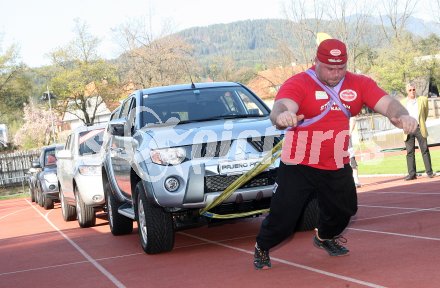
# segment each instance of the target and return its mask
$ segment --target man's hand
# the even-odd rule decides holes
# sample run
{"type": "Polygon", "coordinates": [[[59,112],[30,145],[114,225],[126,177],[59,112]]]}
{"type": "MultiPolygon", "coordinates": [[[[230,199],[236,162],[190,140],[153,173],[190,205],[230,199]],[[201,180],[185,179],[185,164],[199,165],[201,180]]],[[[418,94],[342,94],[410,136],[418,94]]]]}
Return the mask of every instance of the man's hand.
{"type": "Polygon", "coordinates": [[[418,123],[415,118],[412,117],[408,115],[401,115],[400,117],[396,118],[391,118],[390,120],[393,125],[399,128],[403,129],[403,130],[405,134],[409,134],[414,133],[418,126],[418,123]]]}
{"type": "Polygon", "coordinates": [[[411,117],[406,109],[400,102],[388,95],[381,98],[375,105],[374,110],[385,116],[390,120],[392,124],[398,128],[403,129],[404,133],[407,134],[414,133],[417,128],[418,124],[416,120],[412,117],[411,117]]]}
{"type": "Polygon", "coordinates": [[[304,115],[298,115],[293,112],[289,111],[284,111],[277,116],[275,120],[275,124],[277,129],[283,130],[289,127],[296,127],[300,121],[304,119],[304,115]]]}

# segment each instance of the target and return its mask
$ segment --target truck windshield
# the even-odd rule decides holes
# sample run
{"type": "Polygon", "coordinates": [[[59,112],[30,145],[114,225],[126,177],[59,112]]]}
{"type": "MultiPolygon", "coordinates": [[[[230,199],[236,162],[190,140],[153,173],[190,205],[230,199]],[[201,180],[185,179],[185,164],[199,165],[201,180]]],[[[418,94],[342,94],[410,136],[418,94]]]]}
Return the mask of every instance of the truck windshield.
{"type": "Polygon", "coordinates": [[[143,126],[151,124],[161,124],[170,121],[174,123],[180,123],[211,120],[251,117],[261,117],[268,116],[269,111],[260,100],[247,90],[239,86],[234,87],[214,87],[198,89],[192,89],[176,91],[145,95],[143,99],[143,105],[141,110],[143,126]]]}
{"type": "Polygon", "coordinates": [[[103,135],[104,129],[95,129],[97,130],[85,131],[80,133],[79,136],[79,155],[95,154],[99,153],[100,150],[103,142],[103,135]]]}

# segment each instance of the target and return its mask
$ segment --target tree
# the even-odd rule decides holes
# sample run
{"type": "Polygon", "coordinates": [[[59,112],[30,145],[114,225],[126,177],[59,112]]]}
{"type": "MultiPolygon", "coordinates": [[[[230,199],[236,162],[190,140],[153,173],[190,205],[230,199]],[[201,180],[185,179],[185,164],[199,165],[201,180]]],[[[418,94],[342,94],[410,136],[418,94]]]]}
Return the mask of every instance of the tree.
{"type": "Polygon", "coordinates": [[[372,7],[371,3],[363,2],[362,3],[346,0],[328,0],[326,6],[327,16],[334,25],[333,29],[335,34],[334,37],[341,40],[347,44],[350,61],[348,61],[349,70],[354,71],[358,71],[358,61],[363,67],[362,63],[367,59],[369,51],[362,43],[366,43],[367,33],[370,31],[368,23],[369,15],[370,17],[372,7]]]}
{"type": "Polygon", "coordinates": [[[3,54],[0,54],[0,93],[2,93],[6,87],[9,82],[11,81],[22,71],[23,65],[18,64],[18,48],[14,45],[10,45],[3,54]]]}
{"type": "MultiPolygon", "coordinates": [[[[121,25],[116,32],[122,40],[120,44],[124,52],[119,59],[119,70],[123,83],[127,84],[134,84],[136,89],[157,86],[173,84],[190,81],[190,78],[197,78],[200,70],[192,55],[192,47],[184,41],[179,36],[171,36],[155,37],[152,31],[151,25],[147,25],[140,21],[132,20],[133,21],[121,25]]],[[[166,31],[162,33],[168,33],[168,29],[166,31]]]]}
{"type": "Polygon", "coordinates": [[[416,45],[412,37],[408,36],[398,39],[393,39],[391,45],[380,50],[377,58],[371,71],[376,77],[381,87],[382,87],[389,92],[405,93],[405,86],[407,82],[422,76],[428,74],[426,67],[418,60],[422,54],[419,50],[415,49],[416,45]]]}
{"type": "Polygon", "coordinates": [[[28,98],[32,95],[33,87],[30,75],[27,67],[20,62],[19,51],[18,47],[13,44],[5,49],[3,54],[0,44],[0,123],[6,123],[10,134],[14,134],[17,129],[21,126],[22,122],[21,118],[23,106],[23,104],[28,102],[28,98]]]}
{"type": "MultiPolygon", "coordinates": [[[[421,51],[423,56],[421,59],[420,64],[423,65],[428,73],[428,78],[433,86],[440,88],[440,64],[439,53],[440,41],[440,37],[432,33],[429,37],[420,40],[417,46],[421,51]]],[[[435,93],[436,92],[434,88],[435,93]]]]}
{"type": "Polygon", "coordinates": [[[432,0],[432,2],[430,2],[432,6],[431,9],[433,17],[434,15],[434,20],[438,23],[440,23],[440,0],[432,0]]]}
{"type": "Polygon", "coordinates": [[[407,33],[405,30],[407,22],[413,13],[415,8],[420,0],[384,0],[380,1],[385,12],[385,15],[379,15],[382,23],[382,28],[384,35],[390,43],[394,39],[399,39],[403,37],[407,33]],[[391,36],[387,28],[390,24],[392,33],[391,36]]]}
{"type": "Polygon", "coordinates": [[[61,113],[70,113],[75,115],[86,124],[93,124],[95,120],[98,107],[102,104],[112,102],[121,97],[117,78],[116,67],[108,61],[106,61],[99,56],[97,50],[99,43],[99,39],[89,33],[88,28],[86,24],[76,20],[75,30],[76,38],[65,47],[52,52],[51,54],[52,62],[56,69],[53,75],[49,75],[50,79],[50,86],[60,102],[62,104],[57,106],[61,113]]]}
{"type": "MultiPolygon", "coordinates": [[[[299,45],[291,50],[292,54],[291,59],[295,59],[301,64],[311,65],[314,60],[316,48],[316,36],[317,32],[321,32],[323,13],[323,7],[320,1],[314,0],[313,1],[307,0],[291,0],[284,6],[284,13],[287,20],[290,20],[292,34],[298,44],[299,45]]],[[[285,47],[287,45],[281,45],[285,47]]]]}
{"type": "Polygon", "coordinates": [[[51,125],[52,121],[56,121],[55,115],[47,110],[40,108],[32,102],[28,105],[24,104],[23,113],[23,117],[24,123],[15,135],[14,140],[15,145],[21,146],[22,148],[27,149],[35,148],[43,146],[49,144],[52,137],[52,132],[51,125]]]}

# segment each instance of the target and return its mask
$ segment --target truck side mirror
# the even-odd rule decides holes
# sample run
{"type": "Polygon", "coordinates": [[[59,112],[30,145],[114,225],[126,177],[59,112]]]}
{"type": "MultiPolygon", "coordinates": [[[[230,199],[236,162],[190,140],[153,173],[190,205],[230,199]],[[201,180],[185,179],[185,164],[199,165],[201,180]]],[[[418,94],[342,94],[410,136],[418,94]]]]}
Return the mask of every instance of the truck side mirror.
{"type": "Polygon", "coordinates": [[[110,122],[109,123],[109,131],[111,135],[118,136],[124,136],[124,132],[127,121],[124,119],[116,119],[118,120],[113,120],[110,122]]]}

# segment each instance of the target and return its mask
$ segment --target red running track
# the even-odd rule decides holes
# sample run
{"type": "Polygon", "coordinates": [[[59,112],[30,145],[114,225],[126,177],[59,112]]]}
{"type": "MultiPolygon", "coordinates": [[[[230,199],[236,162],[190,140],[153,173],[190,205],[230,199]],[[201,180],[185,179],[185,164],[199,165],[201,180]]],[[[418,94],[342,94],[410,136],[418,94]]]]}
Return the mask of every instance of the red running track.
{"type": "Polygon", "coordinates": [[[219,225],[185,230],[177,233],[175,248],[172,252],[156,255],[145,255],[140,248],[137,229],[130,235],[116,237],[111,235],[104,213],[97,221],[97,227],[80,229],[76,221],[63,222],[59,204],[52,210],[47,211],[26,199],[5,200],[0,202],[0,287],[207,287],[404,287],[440,287],[440,275],[436,261],[440,255],[440,194],[439,187],[440,177],[431,179],[422,176],[414,181],[406,182],[399,178],[362,178],[364,186],[358,190],[359,202],[359,211],[344,234],[351,254],[345,257],[331,257],[312,245],[312,231],[297,233],[271,252],[273,268],[269,270],[255,271],[252,264],[253,248],[262,217],[235,221],[219,225]]]}

